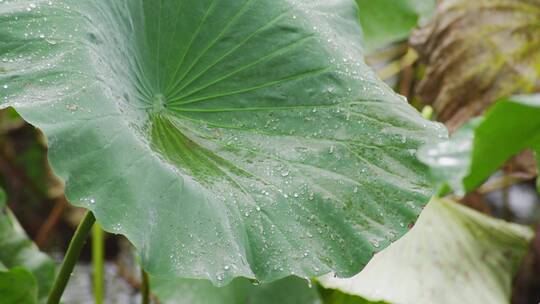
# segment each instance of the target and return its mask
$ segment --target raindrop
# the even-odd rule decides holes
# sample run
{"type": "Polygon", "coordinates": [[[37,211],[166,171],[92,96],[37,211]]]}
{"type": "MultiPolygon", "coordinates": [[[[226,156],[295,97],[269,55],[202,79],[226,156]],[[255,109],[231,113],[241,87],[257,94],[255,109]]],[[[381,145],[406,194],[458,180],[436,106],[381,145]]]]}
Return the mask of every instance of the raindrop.
{"type": "Polygon", "coordinates": [[[122,225],[119,223],[113,225],[113,229],[115,232],[119,232],[122,228],[122,225]]]}
{"type": "Polygon", "coordinates": [[[380,246],[379,242],[375,239],[371,239],[370,242],[375,248],[379,248],[380,246]]]}
{"type": "Polygon", "coordinates": [[[407,139],[405,135],[402,135],[401,142],[402,143],[406,143],[407,141],[407,139]]]}

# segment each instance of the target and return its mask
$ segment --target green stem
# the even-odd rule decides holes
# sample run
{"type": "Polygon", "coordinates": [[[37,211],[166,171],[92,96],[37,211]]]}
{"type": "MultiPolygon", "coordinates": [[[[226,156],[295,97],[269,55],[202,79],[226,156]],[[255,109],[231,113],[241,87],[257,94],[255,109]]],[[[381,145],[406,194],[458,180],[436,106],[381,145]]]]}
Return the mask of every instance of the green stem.
{"type": "Polygon", "coordinates": [[[426,106],[424,106],[421,113],[423,117],[424,118],[428,120],[432,120],[433,116],[434,108],[428,105],[426,106]]]}
{"type": "Polygon", "coordinates": [[[104,296],[104,231],[102,230],[100,225],[96,222],[93,226],[92,231],[92,259],[93,271],[93,283],[94,299],[96,304],[103,304],[104,296]]]}
{"type": "Polygon", "coordinates": [[[141,266],[141,288],[142,300],[142,304],[149,304],[150,302],[149,297],[150,299],[150,291],[148,274],[147,274],[141,266]]]}
{"type": "Polygon", "coordinates": [[[58,304],[70,278],[74,267],[78,259],[84,244],[93,224],[95,221],[94,215],[88,210],[83,219],[79,225],[72,238],[58,274],[56,278],[48,299],[47,304],[58,304]]]}

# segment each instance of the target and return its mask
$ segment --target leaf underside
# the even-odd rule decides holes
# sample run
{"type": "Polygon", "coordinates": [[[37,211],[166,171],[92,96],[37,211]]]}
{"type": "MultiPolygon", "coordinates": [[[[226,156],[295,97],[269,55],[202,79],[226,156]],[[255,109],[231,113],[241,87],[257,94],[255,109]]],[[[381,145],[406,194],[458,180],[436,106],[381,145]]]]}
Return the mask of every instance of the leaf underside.
{"type": "Polygon", "coordinates": [[[529,248],[534,233],[530,228],[494,219],[449,200],[434,199],[425,209],[415,226],[410,233],[374,257],[361,273],[349,279],[338,279],[327,276],[319,279],[325,287],[339,290],[345,293],[362,296],[369,299],[386,301],[393,304],[406,304],[413,303],[424,304],[485,303],[504,304],[509,302],[512,289],[512,280],[529,248]]]}
{"type": "Polygon", "coordinates": [[[247,303],[266,304],[273,304],[277,303],[288,304],[313,304],[320,303],[320,297],[315,287],[309,287],[306,280],[295,277],[289,277],[267,284],[254,285],[250,280],[242,278],[235,279],[228,285],[224,287],[216,287],[206,280],[177,279],[173,280],[153,279],[151,281],[152,292],[159,298],[160,303],[169,304],[220,304],[224,303],[229,304],[243,304],[247,303]]]}
{"type": "Polygon", "coordinates": [[[362,60],[356,5],[352,1],[174,0],[62,0],[42,1],[6,0],[0,3],[0,75],[1,107],[13,106],[26,120],[44,131],[48,138],[49,159],[56,174],[66,181],[66,195],[73,204],[92,210],[105,230],[126,235],[139,251],[144,267],[155,276],[209,279],[220,286],[238,275],[267,282],[293,274],[309,277],[333,271],[345,277],[358,272],[374,253],[406,232],[408,224],[414,221],[431,194],[422,166],[413,156],[419,145],[445,135],[439,126],[423,120],[406,102],[375,77],[362,60]]]}

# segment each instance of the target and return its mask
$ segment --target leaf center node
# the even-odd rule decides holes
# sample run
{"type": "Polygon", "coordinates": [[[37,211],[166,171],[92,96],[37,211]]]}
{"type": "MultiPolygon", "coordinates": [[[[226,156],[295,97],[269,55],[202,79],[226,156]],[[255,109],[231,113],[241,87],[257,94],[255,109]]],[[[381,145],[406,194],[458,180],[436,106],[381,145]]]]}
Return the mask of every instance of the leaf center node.
{"type": "Polygon", "coordinates": [[[158,114],[164,112],[166,108],[166,99],[164,95],[162,94],[155,94],[152,100],[152,113],[154,114],[158,114]]]}

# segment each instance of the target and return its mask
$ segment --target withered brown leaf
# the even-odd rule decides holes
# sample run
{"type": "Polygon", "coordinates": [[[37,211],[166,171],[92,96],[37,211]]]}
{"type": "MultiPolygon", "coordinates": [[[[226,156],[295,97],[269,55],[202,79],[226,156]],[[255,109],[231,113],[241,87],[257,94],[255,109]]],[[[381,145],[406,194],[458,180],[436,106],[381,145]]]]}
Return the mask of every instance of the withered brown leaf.
{"type": "Polygon", "coordinates": [[[540,91],[540,0],[442,0],[432,22],[413,33],[410,42],[420,55],[420,59],[425,65],[425,74],[416,88],[416,94],[424,103],[433,105],[438,114],[438,119],[446,123],[450,130],[454,130],[472,117],[479,115],[497,99],[513,94],[540,91]]]}

